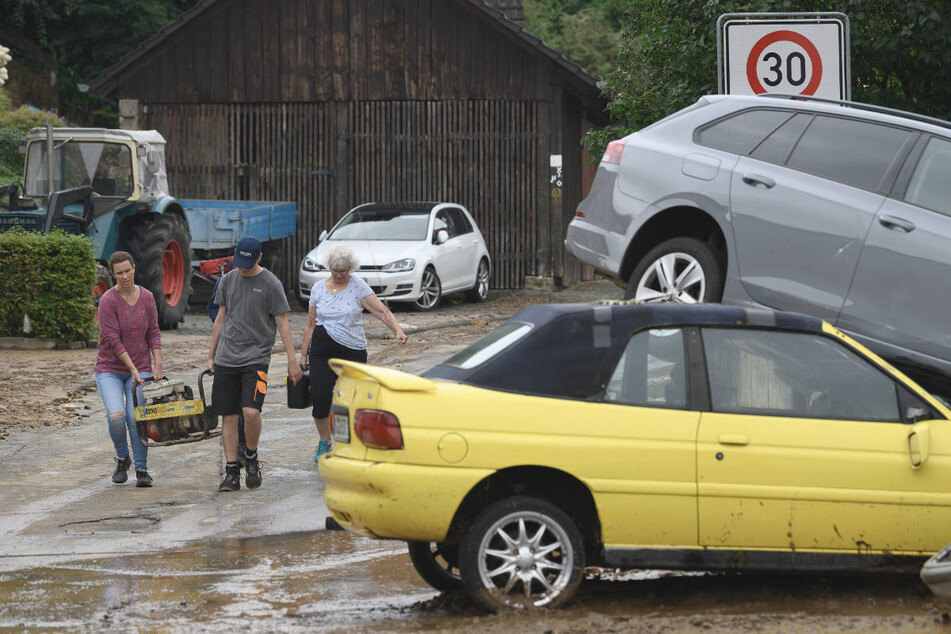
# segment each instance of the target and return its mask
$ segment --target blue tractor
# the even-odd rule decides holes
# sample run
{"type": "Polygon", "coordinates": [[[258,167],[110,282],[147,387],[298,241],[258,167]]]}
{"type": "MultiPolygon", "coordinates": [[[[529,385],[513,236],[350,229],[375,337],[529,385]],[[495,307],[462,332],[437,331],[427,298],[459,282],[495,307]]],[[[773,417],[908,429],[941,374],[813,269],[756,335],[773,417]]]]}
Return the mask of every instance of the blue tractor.
{"type": "Polygon", "coordinates": [[[115,250],[131,252],[136,262],[136,282],[154,294],[161,328],[176,328],[183,319],[192,289],[193,269],[201,259],[230,254],[238,240],[248,234],[261,240],[270,259],[263,264],[277,266],[282,238],[296,233],[296,204],[225,201],[185,201],[169,196],[165,157],[165,139],[156,131],[48,127],[31,129],[26,139],[24,180],[0,188],[0,232],[16,226],[46,233],[55,228],[87,236],[93,243],[100,274],[92,295],[98,299],[113,283],[106,263],[115,250]]]}

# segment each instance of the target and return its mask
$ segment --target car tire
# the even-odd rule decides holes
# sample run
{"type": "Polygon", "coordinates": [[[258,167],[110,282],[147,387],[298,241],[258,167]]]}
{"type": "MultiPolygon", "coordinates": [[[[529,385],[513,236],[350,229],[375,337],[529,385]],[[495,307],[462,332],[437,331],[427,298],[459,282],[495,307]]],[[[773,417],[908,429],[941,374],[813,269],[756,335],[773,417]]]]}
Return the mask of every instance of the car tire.
{"type": "Polygon", "coordinates": [[[442,296],[441,282],[435,270],[432,266],[427,266],[422,275],[420,283],[420,294],[414,304],[417,309],[421,311],[428,311],[432,310],[438,306],[441,300],[442,296]]]}
{"type": "Polygon", "coordinates": [[[464,536],[460,551],[460,568],[463,587],[471,599],[492,612],[512,608],[553,608],[567,602],[575,593],[581,583],[585,557],[582,537],[578,529],[566,513],[549,501],[527,496],[515,496],[495,502],[480,513],[464,536]]]}
{"type": "Polygon", "coordinates": [[[694,238],[680,237],[665,241],[651,249],[640,261],[630,275],[624,299],[633,299],[649,303],[717,303],[722,297],[724,278],[723,268],[720,259],[714,249],[707,244],[694,238]]]}
{"type": "Polygon", "coordinates": [[[462,583],[459,571],[459,545],[431,542],[408,542],[408,549],[410,558],[418,574],[433,588],[442,592],[447,592],[462,589],[462,583]]]}
{"type": "Polygon", "coordinates": [[[489,285],[489,266],[486,258],[481,258],[477,271],[475,283],[471,290],[466,291],[466,297],[469,301],[477,303],[482,303],[486,301],[488,295],[489,285]]]}

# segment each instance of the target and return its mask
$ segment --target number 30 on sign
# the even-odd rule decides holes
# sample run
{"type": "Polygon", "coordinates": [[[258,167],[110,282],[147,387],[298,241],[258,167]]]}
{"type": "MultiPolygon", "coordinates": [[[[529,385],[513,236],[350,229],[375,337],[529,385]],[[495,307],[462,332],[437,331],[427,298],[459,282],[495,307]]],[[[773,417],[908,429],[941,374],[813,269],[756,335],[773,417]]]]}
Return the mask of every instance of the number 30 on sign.
{"type": "Polygon", "coordinates": [[[725,92],[732,94],[753,94],[774,93],[804,95],[838,99],[847,99],[843,52],[842,23],[837,20],[803,22],[786,20],[773,22],[759,21],[732,21],[726,23],[724,35],[725,51],[725,92]]]}

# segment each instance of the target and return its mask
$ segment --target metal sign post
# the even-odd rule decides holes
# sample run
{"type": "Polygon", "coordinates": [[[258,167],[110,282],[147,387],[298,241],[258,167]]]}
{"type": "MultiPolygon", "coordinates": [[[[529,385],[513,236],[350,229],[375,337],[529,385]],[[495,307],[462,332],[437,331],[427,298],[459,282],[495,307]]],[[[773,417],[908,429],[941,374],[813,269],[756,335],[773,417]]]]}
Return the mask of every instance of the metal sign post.
{"type": "Polygon", "coordinates": [[[720,15],[717,23],[718,92],[728,94],[761,94],[765,93],[796,94],[842,100],[851,99],[849,19],[845,14],[838,12],[820,12],[807,14],[783,13],[741,13],[720,15]]]}

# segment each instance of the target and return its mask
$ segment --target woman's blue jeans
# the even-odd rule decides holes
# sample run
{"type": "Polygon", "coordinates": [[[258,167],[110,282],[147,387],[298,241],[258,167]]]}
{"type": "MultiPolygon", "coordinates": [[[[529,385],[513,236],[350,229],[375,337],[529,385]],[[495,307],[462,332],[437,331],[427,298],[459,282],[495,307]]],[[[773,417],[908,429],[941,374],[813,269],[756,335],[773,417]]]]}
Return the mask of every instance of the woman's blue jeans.
{"type": "MultiPolygon", "coordinates": [[[[133,383],[131,374],[125,374],[105,372],[95,372],[96,384],[106,410],[109,432],[118,458],[123,459],[129,457],[129,444],[130,442],[136,470],[146,470],[148,448],[140,442],[136,427],[132,394],[133,383]]],[[[136,394],[140,404],[144,401],[140,385],[136,394]]],[[[143,379],[151,377],[150,373],[139,373],[143,379]]]]}

